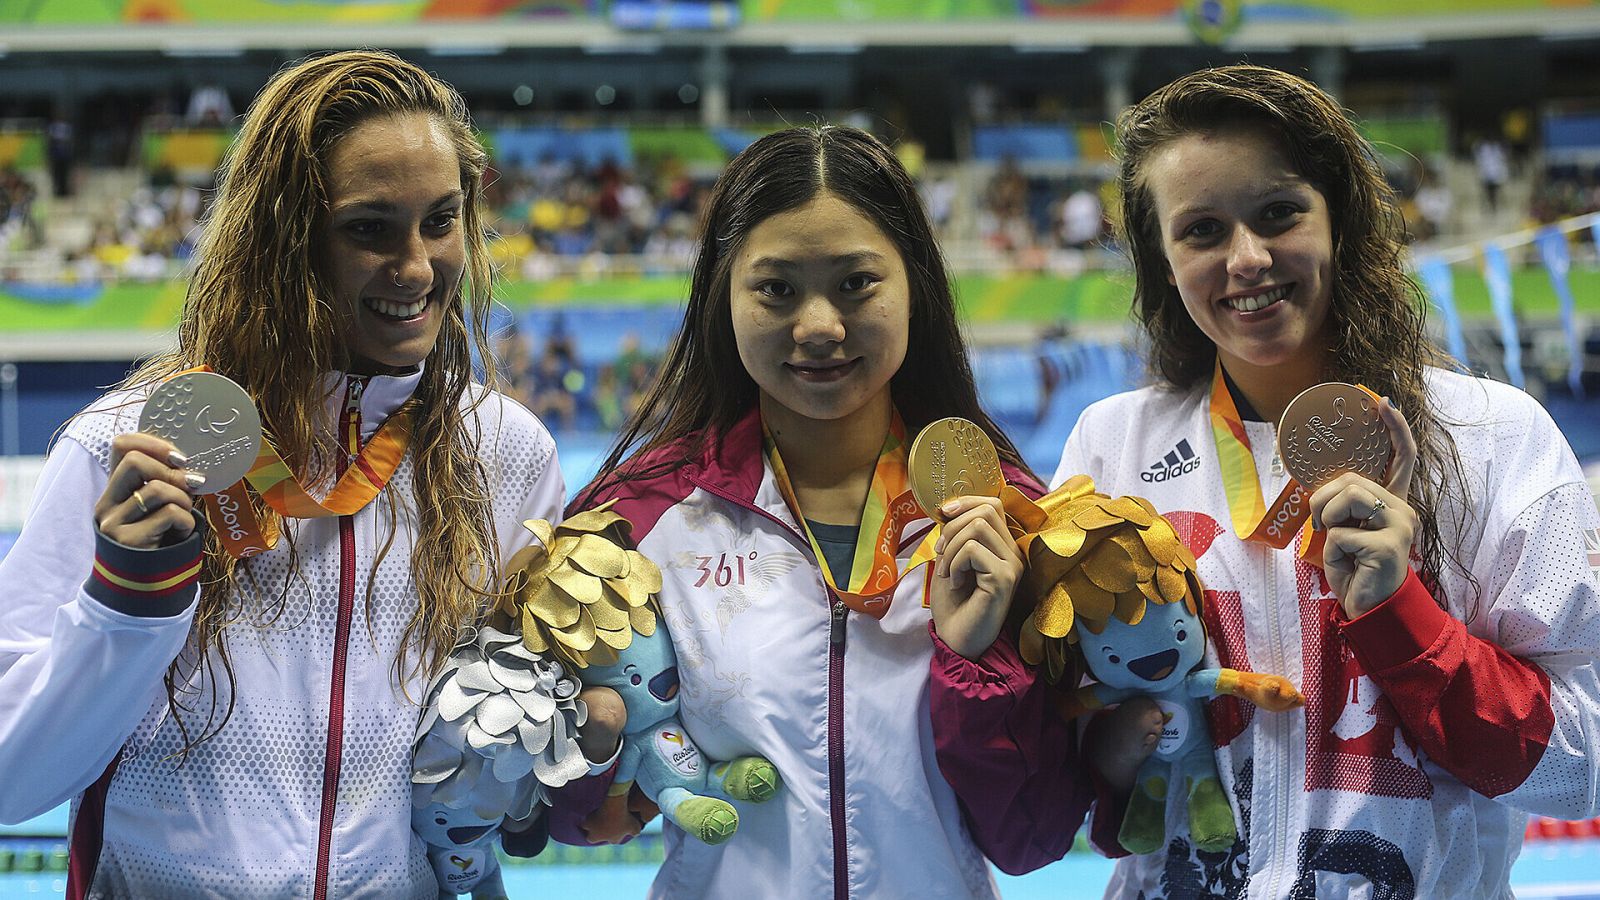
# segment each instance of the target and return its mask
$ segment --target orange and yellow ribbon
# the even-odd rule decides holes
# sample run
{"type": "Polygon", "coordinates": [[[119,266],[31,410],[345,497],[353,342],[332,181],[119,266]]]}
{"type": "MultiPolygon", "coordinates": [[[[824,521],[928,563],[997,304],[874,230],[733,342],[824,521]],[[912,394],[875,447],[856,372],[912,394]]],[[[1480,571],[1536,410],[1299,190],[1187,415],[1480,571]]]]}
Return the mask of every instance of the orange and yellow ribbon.
{"type": "Polygon", "coordinates": [[[904,569],[898,568],[897,553],[901,532],[907,523],[925,517],[908,486],[906,427],[895,412],[876,465],[862,513],[849,582],[843,589],[836,584],[817,540],[809,528],[775,443],[764,428],[764,447],[780,491],[812,547],[827,585],[849,608],[880,619],[887,614],[899,583],[915,568],[934,559],[933,545],[936,532],[931,531],[910,557],[904,569]]]}
{"type": "Polygon", "coordinates": [[[1281,550],[1299,535],[1298,556],[1320,566],[1325,535],[1310,528],[1310,493],[1292,477],[1270,507],[1265,503],[1245,426],[1225,382],[1220,360],[1215,367],[1210,402],[1210,416],[1217,457],[1234,530],[1242,540],[1260,542],[1281,550]]]}
{"type": "MultiPolygon", "coordinates": [[[[244,479],[217,493],[206,505],[206,516],[231,556],[244,559],[274,547],[279,536],[275,523],[264,529],[255,513],[246,486],[246,481],[276,513],[287,518],[313,518],[350,515],[366,507],[384,489],[406,454],[412,437],[413,417],[410,403],[389,417],[370,441],[361,448],[356,417],[347,421],[345,439],[353,459],[325,497],[319,501],[302,486],[264,432],[256,460],[244,479]]],[[[185,372],[212,371],[206,365],[185,372]]]]}

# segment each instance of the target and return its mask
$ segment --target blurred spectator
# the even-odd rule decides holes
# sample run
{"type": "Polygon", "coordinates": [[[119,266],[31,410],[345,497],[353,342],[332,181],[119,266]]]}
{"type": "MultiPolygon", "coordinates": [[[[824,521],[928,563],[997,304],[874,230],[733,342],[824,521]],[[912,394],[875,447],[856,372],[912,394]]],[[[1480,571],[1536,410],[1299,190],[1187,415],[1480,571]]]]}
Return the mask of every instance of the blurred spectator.
{"type": "Polygon", "coordinates": [[[617,357],[614,363],[622,412],[626,415],[631,415],[637,410],[654,379],[657,361],[642,350],[638,336],[628,332],[622,337],[617,357]]]}
{"type": "Polygon", "coordinates": [[[14,240],[21,249],[30,249],[43,242],[43,231],[34,213],[34,204],[37,192],[33,184],[11,167],[0,172],[0,248],[12,246],[14,240]]]}
{"type": "Polygon", "coordinates": [[[563,430],[571,431],[577,425],[578,395],[584,389],[585,376],[578,365],[570,342],[560,335],[551,335],[539,357],[527,371],[525,394],[526,405],[532,412],[546,422],[557,421],[563,430]]]}
{"type": "Polygon", "coordinates": [[[225,89],[214,84],[203,84],[196,87],[190,95],[186,117],[187,124],[202,128],[217,128],[227,124],[235,117],[231,101],[225,89]]]}
{"type": "Polygon", "coordinates": [[[1507,111],[1502,117],[1501,124],[1502,135],[1509,146],[1511,161],[1516,172],[1520,175],[1532,149],[1533,131],[1533,118],[1532,111],[1525,107],[1518,107],[1507,111]]]}
{"type": "Polygon", "coordinates": [[[1540,223],[1548,223],[1571,217],[1600,211],[1600,166],[1568,164],[1547,167],[1536,180],[1530,212],[1531,218],[1540,223]]]}
{"type": "Polygon", "coordinates": [[[1087,248],[1099,242],[1105,221],[1099,195],[1087,185],[1079,184],[1061,204],[1060,233],[1062,245],[1073,248],[1087,248]]]}
{"type": "Polygon", "coordinates": [[[1478,141],[1474,148],[1474,161],[1479,179],[1484,191],[1484,197],[1487,208],[1491,214],[1497,212],[1500,190],[1510,177],[1508,157],[1505,146],[1500,140],[1493,138],[1483,138],[1478,141]]]}
{"type": "Polygon", "coordinates": [[[982,208],[979,215],[979,236],[995,249],[1008,254],[1018,253],[1033,246],[1033,232],[1027,214],[1028,183],[1014,159],[1004,160],[985,191],[982,208]]]}
{"type": "Polygon", "coordinates": [[[1454,203],[1453,195],[1438,172],[1431,167],[1423,165],[1420,182],[1413,196],[1417,217],[1412,231],[1418,240],[1430,240],[1446,231],[1454,203]]]}
{"type": "Polygon", "coordinates": [[[59,113],[48,125],[46,131],[46,154],[51,177],[53,196],[62,198],[71,196],[73,169],[75,157],[74,130],[72,123],[59,113]]]}
{"type": "Polygon", "coordinates": [[[920,190],[932,224],[941,237],[947,237],[952,219],[959,188],[954,179],[946,175],[940,175],[921,181],[920,190]]]}
{"type": "Polygon", "coordinates": [[[492,345],[496,373],[500,380],[508,386],[507,391],[514,394],[522,393],[524,376],[531,366],[531,349],[527,338],[514,318],[507,327],[496,334],[492,345]]]}
{"type": "Polygon", "coordinates": [[[894,145],[895,155],[913,178],[919,180],[923,177],[926,161],[926,147],[912,135],[907,134],[894,145]]]}

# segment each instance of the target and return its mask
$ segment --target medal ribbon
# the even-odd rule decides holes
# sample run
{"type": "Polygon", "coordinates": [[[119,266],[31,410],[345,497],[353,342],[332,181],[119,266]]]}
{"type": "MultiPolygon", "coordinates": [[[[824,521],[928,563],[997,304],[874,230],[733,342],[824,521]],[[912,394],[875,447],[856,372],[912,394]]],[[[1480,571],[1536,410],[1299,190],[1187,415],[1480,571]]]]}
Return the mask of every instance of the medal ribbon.
{"type": "Polygon", "coordinates": [[[1219,359],[1214,371],[1209,411],[1220,470],[1234,530],[1242,540],[1260,542],[1278,549],[1284,548],[1299,535],[1298,556],[1320,566],[1325,535],[1310,528],[1310,492],[1292,478],[1269,508],[1265,503],[1245,426],[1225,382],[1219,359]]]}
{"type": "MultiPolygon", "coordinates": [[[[388,418],[365,447],[359,447],[359,435],[354,427],[346,427],[352,461],[321,502],[305,490],[263,432],[256,460],[244,479],[217,493],[206,506],[207,517],[231,556],[242,559],[274,547],[279,536],[275,522],[263,529],[249,499],[246,481],[276,513],[287,518],[317,518],[354,514],[369,504],[388,483],[407,452],[412,435],[413,417],[409,403],[388,418]]],[[[211,370],[207,365],[176,374],[211,370]]],[[[354,426],[354,418],[344,424],[354,426]]]]}
{"type": "Polygon", "coordinates": [[[930,533],[912,554],[903,570],[898,569],[896,550],[904,525],[925,517],[908,486],[906,427],[895,412],[877,462],[863,509],[848,586],[837,586],[818,541],[809,528],[774,441],[763,426],[764,448],[780,491],[812,547],[826,584],[849,608],[881,620],[887,614],[899,583],[914,569],[936,557],[932,549],[935,531],[930,533]]]}

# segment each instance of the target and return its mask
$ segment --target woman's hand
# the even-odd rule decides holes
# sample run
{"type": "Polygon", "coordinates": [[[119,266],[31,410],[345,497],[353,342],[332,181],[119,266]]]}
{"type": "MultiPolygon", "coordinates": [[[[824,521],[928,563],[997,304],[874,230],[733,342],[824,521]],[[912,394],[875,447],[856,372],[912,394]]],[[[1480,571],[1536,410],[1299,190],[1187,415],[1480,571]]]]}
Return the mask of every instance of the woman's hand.
{"type": "Polygon", "coordinates": [[[1165,721],[1161,709],[1151,697],[1140,695],[1128,699],[1113,709],[1095,716],[1086,729],[1083,750],[1085,758],[1104,783],[1120,795],[1131,791],[1139,769],[1157,747],[1165,721]]]}
{"type": "MultiPolygon", "coordinates": [[[[627,710],[619,693],[610,687],[592,686],[580,691],[579,698],[587,707],[587,718],[576,739],[585,758],[592,763],[603,763],[618,752],[627,721],[627,710]]],[[[637,835],[648,822],[660,813],[658,807],[634,785],[626,795],[608,796],[603,804],[586,818],[580,826],[589,840],[595,843],[623,843],[637,835]]]]}
{"type": "Polygon", "coordinates": [[[580,823],[585,836],[590,842],[598,844],[624,844],[640,833],[647,823],[659,815],[659,807],[635,784],[624,794],[608,795],[602,805],[580,823]]]}
{"type": "Polygon", "coordinates": [[[593,764],[603,763],[611,758],[618,750],[627,719],[627,711],[624,703],[618,692],[609,687],[591,686],[580,691],[578,699],[584,702],[587,710],[587,717],[577,736],[578,745],[586,760],[593,764]]]}
{"type": "Polygon", "coordinates": [[[1354,473],[1344,474],[1314,492],[1310,502],[1313,525],[1328,529],[1324,551],[1324,572],[1347,617],[1354,619],[1395,594],[1408,575],[1410,551],[1420,521],[1406,501],[1418,453],[1416,442],[1403,415],[1385,398],[1379,404],[1380,417],[1387,424],[1395,452],[1383,486],[1354,473]]]}
{"type": "Polygon", "coordinates": [[[170,534],[173,541],[185,540],[195,529],[193,492],[204,485],[204,475],[184,470],[187,459],[163,438],[136,432],[119,435],[112,442],[111,473],[105,489],[93,508],[99,532],[117,543],[139,549],[157,548],[170,534]]]}
{"type": "Polygon", "coordinates": [[[934,548],[937,553],[930,603],[936,633],[951,649],[970,660],[981,656],[996,639],[1010,609],[1013,593],[1024,571],[1024,563],[1006,525],[1000,501],[996,498],[965,496],[947,501],[939,512],[946,518],[942,532],[934,548]]]}

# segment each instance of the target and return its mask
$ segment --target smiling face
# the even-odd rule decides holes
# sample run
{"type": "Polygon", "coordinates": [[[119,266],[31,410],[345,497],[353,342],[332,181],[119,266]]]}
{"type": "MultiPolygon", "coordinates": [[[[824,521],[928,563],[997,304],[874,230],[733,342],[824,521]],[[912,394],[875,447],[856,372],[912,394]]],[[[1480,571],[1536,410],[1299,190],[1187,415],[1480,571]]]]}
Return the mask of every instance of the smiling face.
{"type": "Polygon", "coordinates": [[[321,274],[332,291],[353,374],[392,374],[413,370],[431,351],[460,284],[467,256],[461,220],[464,199],[460,162],[447,131],[427,114],[416,113],[370,120],[357,126],[333,147],[326,161],[329,211],[319,231],[318,261],[321,274]]]}
{"type": "Polygon", "coordinates": [[[497,829],[503,818],[500,814],[486,819],[470,808],[457,808],[438,803],[431,803],[425,807],[412,810],[413,829],[426,843],[438,847],[460,847],[472,844],[497,829]]]}
{"type": "Polygon", "coordinates": [[[1085,662],[1096,679],[1110,686],[1155,694],[1177,688],[1182,680],[1202,659],[1205,645],[1202,623],[1183,603],[1152,604],[1146,603],[1144,617],[1135,625],[1128,625],[1112,615],[1099,635],[1078,625],[1079,645],[1085,662]]]}
{"type": "Polygon", "coordinates": [[[1325,196],[1297,172],[1278,144],[1259,130],[1241,127],[1213,133],[1187,133],[1159,147],[1150,155],[1143,174],[1152,197],[1169,275],[1194,323],[1216,346],[1224,366],[1236,380],[1269,379],[1319,380],[1330,348],[1329,314],[1333,281],[1333,240],[1330,214],[1325,196]]]}
{"type": "Polygon", "coordinates": [[[838,423],[879,404],[888,406],[890,381],[906,357],[912,296],[900,251],[867,215],[832,194],[824,193],[796,209],[773,215],[752,228],[733,259],[730,272],[730,305],[734,335],[741,361],[761,391],[763,415],[838,423]]]}
{"type": "Polygon", "coordinates": [[[649,636],[635,632],[629,647],[620,652],[620,660],[614,665],[592,665],[581,671],[584,684],[611,687],[621,696],[627,711],[626,733],[633,734],[676,714],[678,709],[679,673],[671,641],[664,629],[659,627],[649,636]]]}

